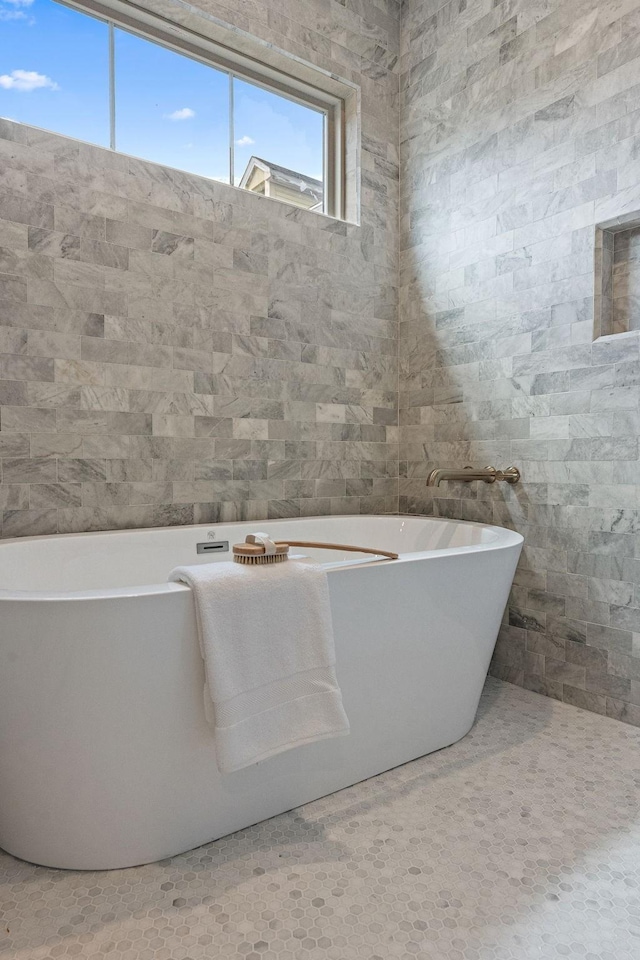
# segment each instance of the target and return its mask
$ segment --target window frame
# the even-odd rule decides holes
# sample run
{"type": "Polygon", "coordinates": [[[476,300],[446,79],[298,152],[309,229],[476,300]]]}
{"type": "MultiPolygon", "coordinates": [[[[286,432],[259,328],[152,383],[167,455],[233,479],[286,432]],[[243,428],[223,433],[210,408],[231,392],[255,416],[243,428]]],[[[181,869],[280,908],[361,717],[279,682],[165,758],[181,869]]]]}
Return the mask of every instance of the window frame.
{"type": "Polygon", "coordinates": [[[239,189],[234,182],[234,140],[233,81],[236,77],[323,114],[324,118],[323,157],[323,214],[334,219],[346,220],[345,199],[345,102],[340,97],[216,41],[126,0],[54,0],[62,5],[106,22],[109,28],[109,93],[110,149],[117,151],[115,136],[116,123],[115,58],[115,29],[119,28],[225,73],[229,76],[229,158],[230,186],[239,189]]]}

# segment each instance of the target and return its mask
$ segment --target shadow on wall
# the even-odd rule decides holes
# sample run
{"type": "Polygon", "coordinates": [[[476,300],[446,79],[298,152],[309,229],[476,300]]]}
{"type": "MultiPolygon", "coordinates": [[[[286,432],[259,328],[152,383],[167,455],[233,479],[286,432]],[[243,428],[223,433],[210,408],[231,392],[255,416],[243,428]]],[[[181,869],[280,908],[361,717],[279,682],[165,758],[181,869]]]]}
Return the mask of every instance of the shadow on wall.
{"type": "MultiPolygon", "coordinates": [[[[640,600],[636,534],[638,530],[638,337],[633,334],[593,341],[593,297],[525,310],[546,288],[514,290],[512,300],[494,298],[452,307],[448,303],[477,294],[478,286],[438,298],[432,291],[443,269],[435,238],[419,234],[436,228],[416,226],[415,247],[404,251],[400,337],[400,512],[492,523],[518,530],[526,539],[490,669],[491,675],[588,710],[640,725],[640,600]],[[513,463],[522,471],[519,484],[445,483],[436,489],[424,486],[432,467],[507,466],[513,463]]],[[[589,273],[579,278],[581,289],[593,289],[593,227],[570,229],[545,250],[577,247],[589,273]]],[[[524,256],[524,265],[508,276],[516,287],[526,282],[531,265],[521,250],[508,256],[524,256]]],[[[572,296],[573,286],[550,284],[547,298],[572,296]]],[[[464,255],[483,257],[483,244],[464,255]]],[[[622,262],[625,282],[634,265],[622,262]]]]}
{"type": "MultiPolygon", "coordinates": [[[[426,478],[434,467],[454,468],[495,466],[499,468],[510,466],[513,457],[511,440],[528,434],[528,422],[511,418],[513,395],[527,405],[526,386],[516,381],[496,383],[496,361],[480,361],[495,328],[488,324],[483,339],[477,324],[466,323],[463,308],[430,313],[423,304],[430,300],[428,263],[415,261],[413,283],[423,287],[423,296],[403,305],[403,315],[410,319],[400,326],[399,355],[400,384],[399,401],[400,445],[400,513],[430,516],[493,524],[522,532],[528,523],[532,488],[526,484],[526,462],[516,464],[524,475],[518,484],[444,481],[439,487],[426,487],[426,478]]],[[[510,626],[538,630],[542,629],[531,612],[522,612],[526,605],[526,592],[532,582],[526,554],[528,544],[535,545],[535,533],[527,536],[523,556],[515,576],[490,672],[499,678],[524,686],[523,652],[508,635],[510,626]]]]}
{"type": "Polygon", "coordinates": [[[526,541],[492,670],[500,676],[574,705],[640,725],[640,564],[638,560],[640,458],[640,340],[637,327],[638,237],[621,232],[613,266],[612,292],[615,336],[599,337],[595,263],[596,225],[638,223],[639,0],[611,8],[604,19],[593,10],[577,30],[575,0],[552,0],[534,16],[500,3],[487,15],[476,5],[450,5],[437,13],[423,0],[406,4],[401,75],[401,296],[400,355],[402,359],[401,510],[515,525],[526,541]],[[523,480],[516,488],[448,485],[432,493],[423,490],[424,475],[434,462],[441,466],[518,466],[523,480]]]}

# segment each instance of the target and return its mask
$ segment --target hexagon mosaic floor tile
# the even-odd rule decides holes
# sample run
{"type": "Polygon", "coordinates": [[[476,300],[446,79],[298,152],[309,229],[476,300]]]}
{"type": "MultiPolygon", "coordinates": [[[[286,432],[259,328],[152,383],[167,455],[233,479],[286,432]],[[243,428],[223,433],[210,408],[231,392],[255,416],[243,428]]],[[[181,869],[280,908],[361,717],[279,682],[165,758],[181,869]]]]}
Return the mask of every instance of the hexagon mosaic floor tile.
{"type": "Polygon", "coordinates": [[[111,960],[205,960],[232,957],[244,960],[476,960],[638,960],[640,956],[640,730],[490,679],[472,732],[458,744],[219,841],[164,862],[126,870],[95,873],[66,872],[35,867],[0,853],[0,960],[58,960],[107,957],[111,960]]]}

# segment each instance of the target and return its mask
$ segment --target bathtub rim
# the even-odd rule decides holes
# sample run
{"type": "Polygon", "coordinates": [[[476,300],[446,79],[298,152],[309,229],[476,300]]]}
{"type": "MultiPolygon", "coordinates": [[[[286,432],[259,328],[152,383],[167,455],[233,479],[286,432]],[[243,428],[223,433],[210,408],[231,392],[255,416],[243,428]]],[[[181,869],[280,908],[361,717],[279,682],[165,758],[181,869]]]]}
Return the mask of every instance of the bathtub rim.
{"type": "MultiPolygon", "coordinates": [[[[325,519],[338,520],[359,518],[432,521],[485,529],[497,534],[495,539],[489,542],[402,553],[394,560],[387,559],[339,562],[333,562],[326,565],[327,575],[391,564],[397,565],[470,553],[489,552],[522,546],[525,537],[510,528],[480,522],[412,514],[341,514],[325,516],[281,518],[283,522],[305,522],[325,519]]],[[[167,581],[159,583],[76,591],[25,591],[0,589],[0,602],[44,602],[87,601],[134,598],[146,596],[191,593],[191,588],[183,583],[167,581]]],[[[146,534],[150,532],[164,532],[189,529],[204,529],[209,530],[213,527],[234,526],[255,529],[262,524],[279,522],[278,520],[220,521],[208,523],[50,534],[0,539],[0,551],[4,546],[39,542],[44,540],[75,539],[93,536],[106,537],[124,534],[146,534]]]]}

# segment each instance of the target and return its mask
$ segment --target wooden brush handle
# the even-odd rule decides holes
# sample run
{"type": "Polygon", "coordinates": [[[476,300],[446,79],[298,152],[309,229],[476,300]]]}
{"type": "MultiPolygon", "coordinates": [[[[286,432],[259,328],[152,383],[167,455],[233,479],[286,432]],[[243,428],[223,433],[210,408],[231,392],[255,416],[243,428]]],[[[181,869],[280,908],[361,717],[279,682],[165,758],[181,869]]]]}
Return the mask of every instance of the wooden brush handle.
{"type": "Polygon", "coordinates": [[[391,559],[398,559],[398,554],[396,553],[383,550],[367,548],[352,545],[327,543],[310,541],[276,541],[277,544],[286,545],[292,547],[299,547],[329,549],[339,551],[356,552],[381,556],[391,559]]]}

